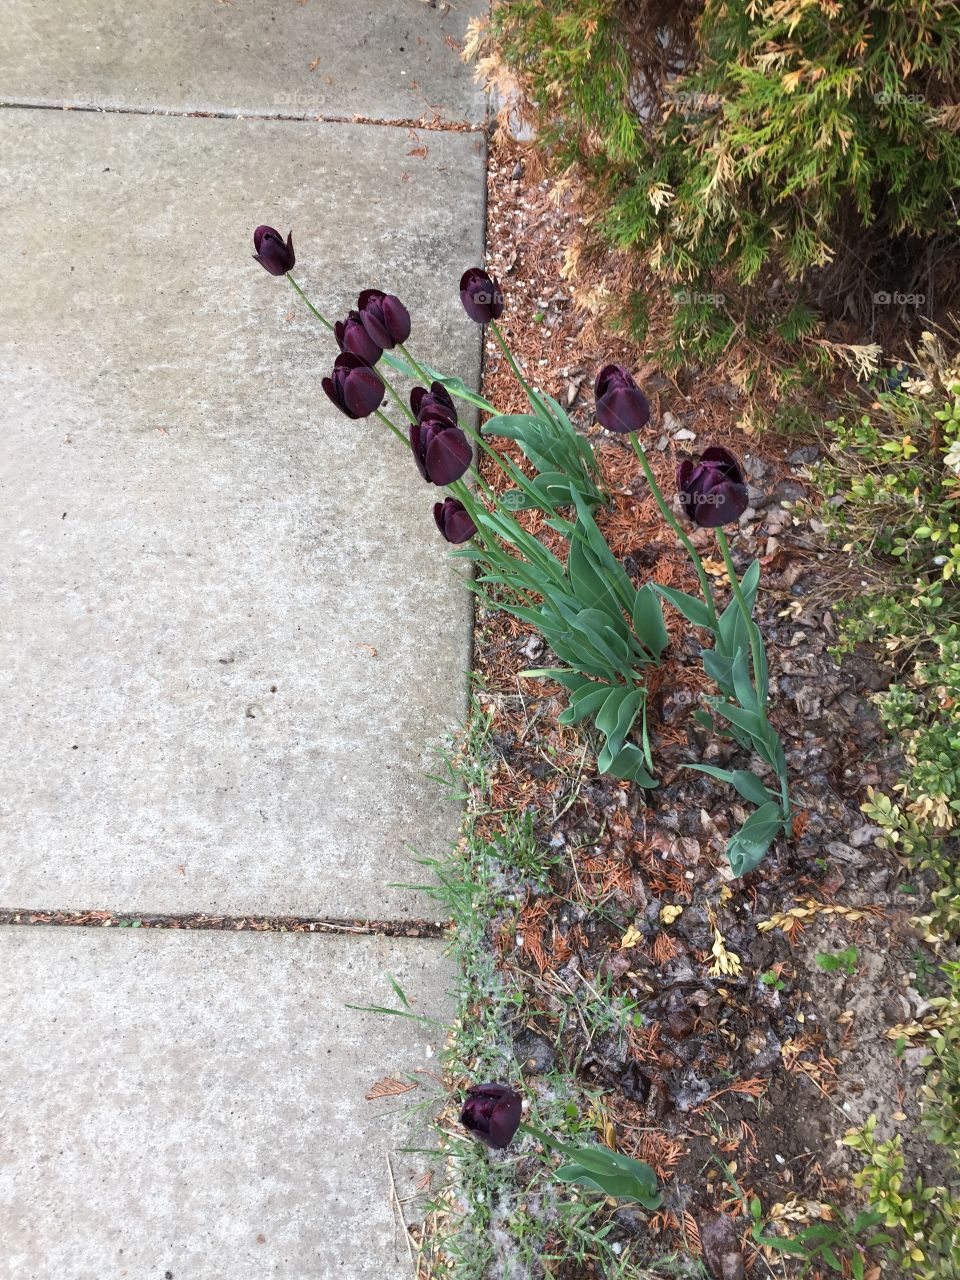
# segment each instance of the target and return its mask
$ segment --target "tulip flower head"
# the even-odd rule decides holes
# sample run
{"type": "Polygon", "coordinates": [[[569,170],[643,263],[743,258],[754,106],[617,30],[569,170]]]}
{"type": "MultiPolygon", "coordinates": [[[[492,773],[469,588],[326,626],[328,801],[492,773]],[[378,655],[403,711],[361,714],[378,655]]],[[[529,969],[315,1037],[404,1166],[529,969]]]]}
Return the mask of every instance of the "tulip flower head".
{"type": "Polygon", "coordinates": [[[733,454],[723,447],[712,446],[705,449],[698,460],[686,460],[677,466],[677,480],[680,502],[686,516],[696,526],[702,528],[715,528],[736,522],[749,505],[749,496],[741,466],[733,454]]]}
{"type": "Polygon", "coordinates": [[[450,396],[439,382],[434,382],[429,392],[423,387],[414,388],[410,398],[412,409],[418,421],[410,426],[410,440],[416,463],[422,476],[433,484],[444,485],[452,483],[463,476],[472,462],[472,449],[465,434],[457,424],[457,415],[450,396]]]}
{"type": "Polygon", "coordinates": [[[271,275],[280,276],[292,270],[295,264],[295,256],[292,244],[292,233],[288,233],[286,243],[278,231],[268,226],[258,226],[254,233],[255,258],[271,275]]]}
{"type": "Polygon", "coordinates": [[[384,350],[390,350],[398,344],[402,344],[409,338],[411,330],[410,315],[398,298],[375,289],[368,289],[361,292],[358,298],[357,311],[363,326],[372,341],[384,350]]]}
{"type": "Polygon", "coordinates": [[[493,322],[502,315],[504,308],[504,297],[499,283],[481,268],[470,268],[463,275],[460,282],[460,295],[462,303],[469,317],[477,323],[483,324],[493,322]]]}
{"type": "Polygon", "coordinates": [[[458,416],[454,402],[442,383],[434,381],[429,391],[419,385],[413,389],[410,396],[411,408],[418,421],[427,418],[437,418],[446,420],[452,427],[458,424],[458,416]]]}
{"type": "Polygon", "coordinates": [[[343,352],[336,358],[331,376],[322,379],[322,386],[329,399],[350,419],[366,418],[378,409],[383,400],[385,392],[383,383],[366,362],[352,352],[343,352]]]}
{"type": "Polygon", "coordinates": [[[334,326],[334,334],[341,352],[349,352],[357,356],[365,363],[374,366],[383,354],[383,348],[372,339],[363,323],[359,311],[353,310],[348,313],[346,320],[336,322],[334,326]]]}
{"type": "Polygon", "coordinates": [[[455,544],[466,542],[477,533],[476,526],[463,504],[453,497],[447,497],[444,502],[435,504],[433,510],[435,521],[440,532],[446,541],[455,544]]]}
{"type": "Polygon", "coordinates": [[[610,364],[602,368],[597,377],[595,385],[596,416],[601,425],[611,432],[628,433],[641,430],[650,421],[650,406],[648,400],[631,375],[623,366],[610,364]]]}
{"type": "Polygon", "coordinates": [[[461,1124],[475,1137],[491,1148],[502,1149],[507,1147],[515,1134],[522,1118],[522,1101],[520,1095],[509,1087],[497,1084],[474,1085],[467,1090],[460,1117],[461,1124]]]}

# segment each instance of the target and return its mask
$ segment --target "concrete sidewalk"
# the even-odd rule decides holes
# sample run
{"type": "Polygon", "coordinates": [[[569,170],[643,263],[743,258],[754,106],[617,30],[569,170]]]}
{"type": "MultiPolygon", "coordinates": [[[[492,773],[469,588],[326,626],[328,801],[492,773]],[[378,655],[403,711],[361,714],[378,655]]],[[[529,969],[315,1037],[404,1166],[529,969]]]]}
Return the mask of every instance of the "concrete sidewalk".
{"type": "MultiPolygon", "coordinates": [[[[483,102],[455,48],[480,1],[379,0],[346,8],[335,0],[236,0],[139,6],[84,0],[62,12],[36,2],[5,6],[0,72],[0,164],[8,250],[0,315],[4,394],[0,403],[0,676],[4,714],[0,726],[0,909],[262,917],[286,914],[415,922],[438,914],[431,899],[395,885],[423,878],[409,847],[435,852],[455,837],[457,810],[428,776],[436,746],[465,713],[470,601],[432,525],[432,492],[382,424],[343,419],[319,389],[336,348],[288,288],[250,261],[252,228],[263,221],[294,232],[298,279],[333,319],[368,285],[399,293],[414,316],[413,351],[476,382],[480,334],[461,312],[456,281],[483,254],[483,102]]],[[[407,1239],[395,1229],[387,1152],[423,1141],[399,1111],[437,1091],[430,1078],[453,983],[438,942],[380,937],[42,927],[2,929],[0,1277],[49,1279],[410,1276],[407,1239]],[[392,1003],[391,973],[429,1022],[359,1013],[344,1006],[392,1003]],[[407,1072],[418,1086],[399,1098],[367,1101],[379,1080],[407,1072]]],[[[391,1167],[403,1195],[417,1162],[399,1153],[391,1167]]]]}

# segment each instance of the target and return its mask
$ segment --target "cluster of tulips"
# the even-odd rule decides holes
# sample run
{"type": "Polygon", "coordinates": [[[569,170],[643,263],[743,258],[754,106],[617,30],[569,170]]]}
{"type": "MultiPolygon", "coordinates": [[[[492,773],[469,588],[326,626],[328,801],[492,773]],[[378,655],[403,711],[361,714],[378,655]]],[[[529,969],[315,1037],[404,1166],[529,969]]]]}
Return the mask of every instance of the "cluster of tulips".
{"type": "MultiPolygon", "coordinates": [[[[378,415],[391,387],[376,368],[385,352],[399,348],[414,370],[421,371],[404,347],[412,328],[411,316],[399,298],[371,288],[360,292],[355,309],[333,324],[320,317],[333,333],[340,350],[330,375],[321,379],[325,394],[351,420],[378,415]]],[[[424,479],[437,486],[449,486],[471,471],[473,449],[459,420],[455,404],[443,383],[433,379],[429,388],[417,385],[410,394],[408,439],[415,463],[424,479]]],[[[714,445],[703,451],[698,460],[685,460],[676,468],[680,505],[691,523],[702,528],[715,528],[735,523],[748,506],[748,494],[741,466],[730,450],[714,445]]],[[[650,402],[624,367],[610,364],[599,372],[595,385],[596,419],[615,434],[641,431],[650,421],[650,402]]],[[[470,268],[460,279],[460,297],[468,317],[478,324],[495,324],[504,311],[504,298],[499,283],[480,268],[470,268]]],[[[272,275],[289,275],[296,261],[290,233],[285,241],[277,230],[263,225],[254,231],[255,259],[272,275]]],[[[449,497],[434,508],[437,525],[448,542],[463,543],[476,534],[476,528],[461,501],[449,497]]]]}
{"type": "Polygon", "coordinates": [[[740,876],[755,868],[779,832],[792,833],[784,750],[766,715],[769,687],[765,651],[753,613],[760,575],[757,560],[738,578],[725,532],[747,509],[749,497],[741,464],[728,449],[715,445],[680,463],[676,472],[679,508],[691,526],[714,530],[734,597],[721,613],[700,555],[658,486],[639,435],[651,420],[650,402],[627,369],[616,364],[601,368],[595,383],[595,418],[608,431],[628,436],[662,514],[690,556],[702,590],[699,597],[654,583],[636,588],[607,544],[590,511],[605,500],[601,474],[591,446],[575,429],[559,403],[527,382],[497,324],[505,308],[500,284],[481,268],[469,268],[460,279],[460,299],[470,321],[488,326],[528,398],[530,414],[504,414],[458,379],[444,376],[418,362],[406,348],[413,325],[402,300],[379,289],[365,288],[343,321],[330,322],[307,297],[291,273],[296,261],[291,237],[263,225],[254,232],[255,259],[273,276],[286,276],[316,318],[331,332],[340,351],[322,385],[330,401],[350,419],[377,418],[402,442],[426,483],[448,490],[434,505],[436,527],[447,542],[469,547],[457,552],[477,565],[471,588],[484,598],[491,585],[498,587],[497,604],[537,627],[550,649],[568,665],[525,674],[552,678],[567,689],[571,703],[560,718],[570,725],[590,715],[606,740],[598,756],[598,770],[656,787],[647,729],[645,667],[658,662],[668,640],[659,602],[667,600],[690,622],[711,635],[713,644],[701,650],[704,668],[720,695],[705,699],[726,733],[778,775],[779,795],[751,770],[689,765],[727,783],[757,807],[726,847],[731,867],[740,876]],[[544,510],[548,524],[568,538],[570,551],[565,565],[525,529],[512,514],[526,506],[544,510]],[[478,451],[484,451],[517,486],[496,496],[477,467],[478,451]],[[532,477],[492,447],[496,435],[516,440],[537,474],[532,477]],[[478,430],[459,418],[454,399],[464,400],[490,415],[478,430]],[[394,387],[384,367],[417,381],[406,401],[394,387]],[[383,410],[388,397],[406,420],[403,430],[383,410]],[[629,738],[635,724],[641,726],[640,745],[629,738]]]}

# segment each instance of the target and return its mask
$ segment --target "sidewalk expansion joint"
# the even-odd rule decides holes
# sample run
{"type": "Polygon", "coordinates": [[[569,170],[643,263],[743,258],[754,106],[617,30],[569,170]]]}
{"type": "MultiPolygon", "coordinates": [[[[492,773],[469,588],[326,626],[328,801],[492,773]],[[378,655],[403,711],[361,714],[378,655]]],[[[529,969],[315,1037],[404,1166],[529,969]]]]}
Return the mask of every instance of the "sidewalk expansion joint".
{"type": "Polygon", "coordinates": [[[191,931],[328,933],[403,938],[440,939],[448,936],[448,923],[415,919],[407,920],[374,920],[303,916],[209,915],[204,913],[163,915],[157,914],[118,913],[99,910],[62,910],[0,909],[0,925],[23,926],[37,925],[46,926],[141,928],[146,929],[177,929],[191,931]]]}
{"type": "Polygon", "coordinates": [[[307,116],[277,112],[252,111],[248,112],[224,110],[218,111],[195,110],[190,111],[167,108],[153,108],[129,106],[116,106],[104,107],[76,102],[57,104],[36,100],[0,100],[0,109],[48,110],[62,112],[79,112],[110,115],[128,115],[245,120],[285,121],[306,124],[348,124],[440,132],[483,133],[486,129],[485,122],[443,121],[436,117],[384,119],[353,115],[311,115],[307,116]]]}

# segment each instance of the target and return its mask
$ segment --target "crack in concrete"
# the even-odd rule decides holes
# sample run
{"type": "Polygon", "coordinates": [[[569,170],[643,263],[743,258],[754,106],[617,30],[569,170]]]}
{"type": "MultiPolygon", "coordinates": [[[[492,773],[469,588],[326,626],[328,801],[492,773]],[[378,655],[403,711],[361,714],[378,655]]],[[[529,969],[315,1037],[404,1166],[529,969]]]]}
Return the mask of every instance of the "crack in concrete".
{"type": "Polygon", "coordinates": [[[0,909],[0,925],[19,926],[44,925],[94,928],[98,927],[197,930],[236,932],[310,932],[427,939],[440,939],[447,936],[450,923],[420,919],[400,920],[347,919],[334,917],[289,915],[283,916],[239,915],[126,913],[96,910],[64,910],[0,909]]]}
{"type": "Polygon", "coordinates": [[[437,132],[484,133],[486,126],[485,122],[443,121],[435,117],[385,119],[355,115],[300,115],[275,112],[228,110],[186,110],[171,108],[152,108],[132,106],[101,106],[78,102],[53,103],[26,99],[0,100],[0,109],[48,110],[62,112],[72,111],[90,113],[195,118],[280,121],[287,121],[305,124],[309,123],[365,125],[437,132]]]}

